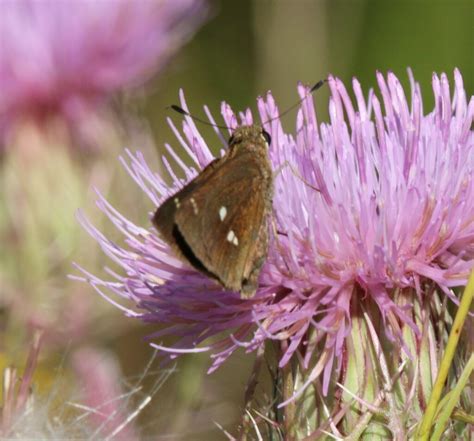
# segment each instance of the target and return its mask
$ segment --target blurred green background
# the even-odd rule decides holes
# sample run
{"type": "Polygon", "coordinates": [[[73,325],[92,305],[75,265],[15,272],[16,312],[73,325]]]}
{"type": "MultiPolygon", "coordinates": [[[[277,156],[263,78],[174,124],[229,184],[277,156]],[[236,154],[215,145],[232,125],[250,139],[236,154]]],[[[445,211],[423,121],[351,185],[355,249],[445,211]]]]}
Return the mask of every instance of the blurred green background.
{"type": "MultiPolygon", "coordinates": [[[[219,115],[220,103],[225,99],[235,110],[256,109],[256,97],[271,89],[280,109],[284,109],[296,102],[296,81],[312,84],[332,73],[342,79],[348,87],[352,77],[358,77],[366,96],[370,87],[376,88],[375,71],[394,71],[408,92],[407,66],[411,68],[422,89],[425,113],[432,109],[431,77],[433,72],[446,72],[451,82],[454,67],[461,69],[467,94],[471,96],[474,85],[473,31],[474,27],[474,2],[458,0],[377,1],[373,0],[254,0],[226,1],[212,1],[212,16],[171,61],[159,78],[140,90],[129,92],[114,101],[117,107],[132,113],[150,127],[159,154],[165,141],[176,147],[178,143],[165,121],[169,115],[179,124],[181,117],[166,110],[166,106],[178,102],[178,90],[183,87],[190,110],[198,116],[203,116],[202,105],[208,105],[215,116],[219,115]]],[[[217,372],[209,376],[205,373],[209,364],[208,354],[185,356],[178,361],[177,370],[153,398],[153,403],[139,416],[139,426],[144,433],[156,439],[195,440],[225,439],[215,421],[234,434],[240,420],[244,389],[254,358],[240,352],[235,355],[217,372]]],[[[107,320],[98,322],[91,334],[95,344],[110,349],[118,356],[125,378],[133,379],[140,375],[153,352],[142,339],[156,328],[136,323],[98,297],[91,287],[82,287],[80,295],[87,296],[107,311],[107,320]]],[[[148,227],[149,201],[120,167],[115,159],[122,146],[141,151],[144,147],[136,143],[132,145],[118,145],[106,165],[116,172],[107,195],[114,205],[136,223],[148,227]]],[[[315,95],[318,115],[323,122],[327,117],[328,88],[324,88],[315,95]]],[[[90,191],[82,197],[86,211],[92,210],[94,194],[90,191]]],[[[72,252],[68,262],[89,263],[86,256],[72,252]]],[[[83,234],[86,248],[97,251],[98,243],[83,234]]],[[[146,150],[146,157],[158,167],[159,161],[153,150],[146,150]]],[[[294,114],[285,117],[284,126],[290,131],[294,125],[294,114]]],[[[213,129],[202,127],[202,134],[211,134],[213,129]]],[[[102,256],[96,265],[109,264],[102,256]]],[[[145,379],[145,389],[151,385],[153,379],[145,379]]],[[[27,262],[15,262],[21,268],[27,262]]]]}
{"type": "MultiPolygon", "coordinates": [[[[166,104],[177,102],[177,90],[183,87],[189,107],[198,114],[205,103],[217,115],[221,101],[226,100],[236,109],[255,108],[255,98],[270,89],[282,110],[295,102],[297,81],[313,84],[330,73],[341,78],[348,86],[353,76],[358,78],[366,94],[370,87],[376,88],[375,71],[394,71],[404,86],[408,86],[407,68],[410,67],[421,86],[426,110],[432,108],[431,77],[433,72],[446,72],[451,80],[454,67],[458,67],[463,73],[466,91],[472,92],[474,71],[474,2],[467,0],[402,0],[388,1],[366,0],[329,0],[325,1],[303,0],[242,0],[213,2],[214,18],[202,27],[191,42],[181,50],[153,90],[146,98],[145,110],[152,123],[158,146],[165,140],[173,139],[164,126],[166,104]]],[[[328,91],[323,89],[315,97],[320,117],[326,118],[328,91]]],[[[288,116],[285,121],[286,127],[292,128],[294,117],[288,116]]]]}

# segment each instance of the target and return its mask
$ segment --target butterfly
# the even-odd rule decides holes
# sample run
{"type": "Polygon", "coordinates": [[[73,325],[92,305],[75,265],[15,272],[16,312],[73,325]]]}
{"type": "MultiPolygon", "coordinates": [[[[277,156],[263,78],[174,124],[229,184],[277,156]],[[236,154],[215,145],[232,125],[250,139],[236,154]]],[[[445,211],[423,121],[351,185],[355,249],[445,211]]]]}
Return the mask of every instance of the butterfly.
{"type": "Polygon", "coordinates": [[[257,290],[259,273],[265,261],[268,249],[268,219],[272,209],[273,181],[273,173],[268,151],[271,140],[270,136],[259,124],[236,127],[228,143],[228,149],[224,156],[211,162],[191,181],[183,188],[164,202],[155,212],[152,221],[162,238],[172,249],[178,257],[206,275],[218,281],[225,289],[240,292],[243,297],[252,297],[257,290]]]}
{"type": "MultiPolygon", "coordinates": [[[[238,126],[234,131],[228,142],[228,149],[224,156],[211,162],[192,180],[182,189],[162,203],[155,212],[152,221],[162,238],[172,249],[179,258],[201,272],[220,283],[225,289],[240,292],[241,296],[246,298],[254,296],[258,286],[258,278],[268,252],[269,219],[272,209],[273,183],[273,173],[269,155],[271,137],[260,124],[238,126]]],[[[328,80],[321,80],[313,86],[303,98],[278,116],[267,121],[279,118],[298,105],[308,96],[323,85],[328,80]]],[[[172,105],[172,109],[205,124],[210,124],[191,115],[178,106],[172,105]]]]}

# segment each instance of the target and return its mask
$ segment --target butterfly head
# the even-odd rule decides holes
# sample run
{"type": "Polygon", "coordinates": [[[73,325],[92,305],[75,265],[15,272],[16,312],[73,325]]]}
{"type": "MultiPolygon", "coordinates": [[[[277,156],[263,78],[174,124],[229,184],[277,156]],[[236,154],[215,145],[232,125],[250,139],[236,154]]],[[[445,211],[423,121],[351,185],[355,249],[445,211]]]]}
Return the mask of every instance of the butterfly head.
{"type": "Polygon", "coordinates": [[[271,143],[271,138],[270,134],[266,131],[258,124],[251,125],[241,126],[235,129],[230,138],[228,143],[230,147],[231,146],[237,145],[245,142],[251,145],[257,146],[264,145],[268,149],[271,143]]]}

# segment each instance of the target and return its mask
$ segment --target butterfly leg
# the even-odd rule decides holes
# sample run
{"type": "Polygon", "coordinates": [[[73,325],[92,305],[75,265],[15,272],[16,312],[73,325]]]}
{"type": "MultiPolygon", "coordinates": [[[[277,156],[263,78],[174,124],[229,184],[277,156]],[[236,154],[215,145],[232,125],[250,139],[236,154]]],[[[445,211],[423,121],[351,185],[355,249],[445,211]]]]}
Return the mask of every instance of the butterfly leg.
{"type": "Polygon", "coordinates": [[[282,164],[280,165],[274,173],[274,180],[280,174],[285,167],[289,167],[292,173],[298,178],[306,185],[314,190],[318,192],[321,192],[318,188],[307,182],[291,164],[287,160],[282,164]]]}
{"type": "Polygon", "coordinates": [[[288,236],[288,234],[282,231],[278,230],[275,214],[272,211],[271,216],[272,230],[274,241],[275,239],[275,245],[278,251],[282,261],[285,267],[287,272],[290,273],[290,267],[287,262],[285,258],[284,247],[281,243],[279,237],[280,236],[288,236]]]}
{"type": "Polygon", "coordinates": [[[262,223],[256,243],[256,248],[254,257],[249,266],[250,272],[246,278],[242,281],[241,296],[244,298],[249,298],[254,295],[258,287],[258,278],[261,268],[265,262],[268,249],[268,219],[262,223]]]}

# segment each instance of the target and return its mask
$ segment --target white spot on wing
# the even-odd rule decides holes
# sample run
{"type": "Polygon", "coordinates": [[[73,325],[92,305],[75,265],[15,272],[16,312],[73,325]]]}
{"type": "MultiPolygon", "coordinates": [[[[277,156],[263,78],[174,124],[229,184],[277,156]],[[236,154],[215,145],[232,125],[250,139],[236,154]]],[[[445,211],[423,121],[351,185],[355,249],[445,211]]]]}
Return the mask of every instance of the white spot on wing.
{"type": "Polygon", "coordinates": [[[221,206],[219,210],[219,216],[221,221],[225,221],[224,220],[227,214],[227,210],[225,206],[221,206]]]}
{"type": "Polygon", "coordinates": [[[178,197],[174,198],[174,202],[177,209],[181,208],[180,207],[180,202],[178,198],[176,198],[178,197]]]}
{"type": "Polygon", "coordinates": [[[227,241],[231,243],[236,246],[238,246],[239,242],[238,239],[233,230],[230,230],[227,236],[227,241]]]}
{"type": "Polygon", "coordinates": [[[192,204],[194,214],[197,215],[199,212],[197,204],[194,198],[190,198],[191,206],[192,204]]]}

